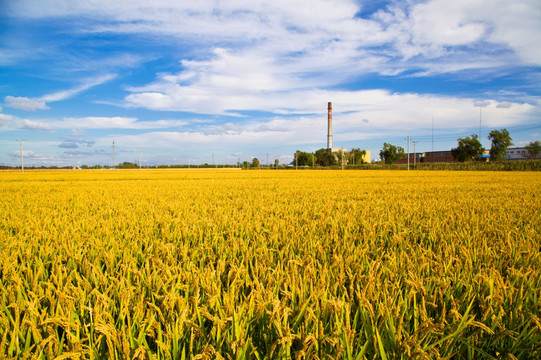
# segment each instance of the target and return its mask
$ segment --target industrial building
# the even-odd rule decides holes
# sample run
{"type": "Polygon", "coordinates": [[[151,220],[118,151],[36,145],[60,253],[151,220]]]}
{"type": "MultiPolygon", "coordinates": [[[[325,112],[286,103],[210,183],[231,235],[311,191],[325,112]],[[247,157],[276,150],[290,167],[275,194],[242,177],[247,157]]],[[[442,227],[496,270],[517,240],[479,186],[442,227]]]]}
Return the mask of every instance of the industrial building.
{"type": "MultiPolygon", "coordinates": [[[[516,147],[512,148],[508,148],[507,151],[507,158],[510,160],[527,160],[531,158],[529,153],[527,149],[524,147],[516,147]]],[[[538,154],[536,158],[536,159],[540,159],[541,158],[541,154],[538,154]]]]}
{"type": "MultiPolygon", "coordinates": [[[[347,148],[339,147],[333,147],[333,143],[332,122],[332,102],[328,102],[328,124],[327,145],[327,149],[326,147],[327,152],[335,153],[340,152],[347,153],[348,149],[347,148]]],[[[371,152],[366,150],[365,149],[365,154],[362,158],[363,162],[366,163],[370,163],[371,159],[371,152]]]]}
{"type": "MultiPolygon", "coordinates": [[[[450,150],[446,151],[442,151],[424,152],[414,154],[412,153],[409,154],[410,164],[415,163],[446,163],[457,162],[453,157],[451,151],[450,150]]],[[[512,148],[507,148],[507,160],[526,160],[531,159],[530,155],[528,151],[525,147],[516,147],[512,148]]],[[[484,153],[485,154],[481,155],[482,160],[486,161],[490,161],[490,151],[486,149],[484,153]]],[[[407,155],[406,157],[397,161],[398,164],[405,164],[408,162],[407,155]]],[[[537,154],[537,159],[541,159],[541,154],[537,154]]]]}
{"type": "MultiPolygon", "coordinates": [[[[417,163],[445,163],[456,162],[450,150],[446,151],[437,151],[427,152],[409,153],[409,160],[410,164],[417,163]]],[[[408,160],[407,156],[397,161],[398,164],[407,164],[408,160]]]]}

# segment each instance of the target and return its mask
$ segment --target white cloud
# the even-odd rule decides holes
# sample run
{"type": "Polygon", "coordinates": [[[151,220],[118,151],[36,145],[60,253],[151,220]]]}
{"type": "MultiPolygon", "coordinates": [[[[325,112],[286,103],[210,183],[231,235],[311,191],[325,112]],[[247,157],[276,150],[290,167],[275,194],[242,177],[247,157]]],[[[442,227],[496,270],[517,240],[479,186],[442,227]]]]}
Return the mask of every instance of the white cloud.
{"type": "Polygon", "coordinates": [[[83,131],[79,129],[71,129],[70,135],[75,137],[79,137],[86,136],[86,133],[83,131]]]}
{"type": "Polygon", "coordinates": [[[13,116],[6,114],[4,114],[0,113],[0,128],[5,129],[10,129],[14,128],[14,120],[13,116]]]}
{"type": "Polygon", "coordinates": [[[102,75],[95,78],[85,80],[82,84],[74,88],[53,93],[42,96],[37,100],[45,102],[54,102],[63,100],[74,97],[80,93],[85,91],[93,87],[100,85],[109,81],[113,80],[116,76],[115,74],[105,74],[107,75],[102,75]]]}
{"type": "MultiPolygon", "coordinates": [[[[302,109],[307,114],[303,116],[288,115],[220,125],[205,125],[196,130],[176,131],[156,131],[135,135],[115,135],[115,141],[128,147],[153,149],[177,147],[178,151],[208,151],[214,149],[276,148],[294,145],[308,150],[324,147],[326,143],[327,120],[326,107],[328,99],[333,101],[333,121],[334,143],[338,146],[347,142],[381,138],[391,136],[430,136],[433,116],[435,126],[438,132],[461,133],[479,127],[479,112],[472,99],[413,94],[399,94],[381,90],[351,92],[343,91],[327,91],[295,93],[292,102],[298,96],[305,99],[304,103],[309,105],[302,109]]],[[[536,106],[530,104],[502,102],[491,100],[483,110],[483,128],[507,127],[511,123],[517,124],[531,122],[535,116],[536,106]]],[[[103,139],[98,145],[106,146],[110,139],[103,139]]]]}
{"type": "MultiPolygon", "coordinates": [[[[398,119],[407,117],[398,113],[408,114],[413,112],[410,107],[423,98],[422,110],[454,112],[459,108],[465,109],[466,113],[472,111],[472,105],[486,107],[493,103],[499,108],[507,107],[510,102],[506,100],[505,94],[498,94],[498,98],[494,100],[474,101],[470,99],[463,100],[418,94],[393,94],[384,90],[344,91],[335,91],[323,90],[317,87],[307,86],[305,82],[295,78],[294,73],[271,62],[260,60],[257,66],[249,55],[244,60],[241,54],[233,55],[228,52],[219,50],[213,59],[201,62],[193,61],[182,63],[185,70],[177,74],[161,74],[155,82],[145,86],[127,89],[133,92],[124,99],[129,107],[141,107],[156,110],[172,110],[185,111],[202,114],[216,114],[237,115],[244,111],[260,111],[278,114],[308,114],[319,113],[328,100],[343,102],[341,111],[365,112],[377,108],[379,113],[390,116],[386,121],[394,123],[398,119]],[[277,81],[251,82],[250,76],[257,77],[257,71],[264,73],[274,73],[277,81]]],[[[414,119],[408,119],[408,123],[415,124],[414,119]]],[[[374,119],[364,116],[374,124],[374,119]]],[[[515,96],[508,99],[517,102],[515,96]]]]}
{"type": "Polygon", "coordinates": [[[478,101],[474,101],[474,106],[479,107],[486,107],[490,105],[492,103],[488,100],[476,100],[478,101]]]}
{"type": "MultiPolygon", "coordinates": [[[[91,20],[78,27],[77,31],[116,33],[151,34],[163,38],[177,37],[186,42],[196,44],[198,49],[212,47],[219,43],[224,47],[236,50],[252,49],[254,54],[271,55],[276,62],[281,58],[286,65],[293,58],[302,58],[296,65],[307,65],[307,71],[322,71],[321,67],[349,69],[354,66],[363,68],[368,64],[368,72],[375,65],[378,72],[387,74],[409,68],[420,70],[425,66],[434,67],[433,60],[456,68],[470,68],[472,63],[487,67],[516,64],[517,60],[525,64],[541,65],[541,47],[535,46],[541,26],[541,10],[537,0],[523,0],[512,2],[504,0],[486,0],[464,1],[433,0],[418,2],[393,2],[369,18],[356,17],[362,6],[355,0],[327,1],[323,0],[297,1],[293,4],[287,0],[239,1],[216,2],[212,1],[149,1],[118,0],[113,2],[102,0],[88,2],[58,1],[34,0],[21,0],[7,5],[9,13],[16,16],[36,18],[83,16],[91,20]],[[403,64],[390,63],[391,57],[403,64]]],[[[446,66],[435,66],[445,72],[446,66]]]]}
{"type": "Polygon", "coordinates": [[[133,127],[137,120],[136,118],[120,117],[84,117],[80,118],[65,118],[62,122],[63,127],[71,128],[76,127],[80,129],[108,129],[115,128],[128,129],[133,127]]]}
{"type": "Polygon", "coordinates": [[[32,111],[39,110],[46,110],[50,108],[42,101],[32,99],[25,97],[20,97],[6,96],[5,99],[6,106],[22,110],[32,111]]]}
{"type": "Polygon", "coordinates": [[[34,121],[26,119],[25,118],[22,122],[22,126],[21,127],[22,129],[35,130],[47,131],[51,131],[55,130],[51,125],[47,123],[34,121]]]}
{"type": "Polygon", "coordinates": [[[115,78],[116,74],[108,74],[85,80],[82,84],[74,88],[45,95],[35,99],[33,99],[26,97],[22,97],[6,96],[5,99],[6,105],[10,107],[28,111],[43,110],[51,109],[45,104],[48,102],[54,102],[64,100],[75,96],[91,88],[102,84],[115,78]]]}
{"type": "MultiPolygon", "coordinates": [[[[439,128],[458,129],[476,127],[479,119],[479,106],[483,106],[483,126],[498,126],[535,120],[533,113],[539,109],[539,99],[531,96],[524,104],[527,94],[478,94],[484,103],[474,103],[475,99],[392,92],[384,90],[343,90],[348,85],[363,87],[363,76],[377,74],[389,76],[426,76],[445,73],[476,73],[488,78],[501,75],[507,67],[541,65],[541,48],[536,44],[541,28],[541,8],[536,0],[482,0],[460,1],[437,0],[394,2],[370,16],[358,17],[363,1],[349,0],[330,1],[318,0],[281,0],[216,2],[211,0],[192,1],[98,0],[93,1],[49,0],[19,0],[6,5],[8,16],[63,19],[68,16],[77,27],[65,29],[75,37],[82,33],[89,40],[94,32],[135,40],[154,41],[169,54],[148,53],[143,47],[138,55],[114,52],[100,59],[90,56],[69,69],[107,73],[88,79],[69,89],[49,93],[35,99],[9,97],[15,107],[33,110],[48,108],[46,103],[71,98],[93,87],[115,79],[116,67],[140,64],[144,59],[181,54],[179,70],[156,74],[154,81],[139,80],[138,86],[125,86],[128,93],[123,100],[105,99],[100,103],[162,111],[183,111],[197,114],[228,115],[228,120],[219,119],[216,124],[194,126],[195,120],[142,120],[132,116],[74,116],[59,120],[34,120],[7,119],[21,127],[71,130],[74,137],[86,129],[125,129],[150,130],[146,134],[125,136],[126,141],[170,144],[179,143],[208,145],[222,142],[228,146],[325,143],[326,102],[333,101],[335,109],[335,139],[357,139],[430,127],[432,114],[439,128]],[[262,120],[252,120],[250,112],[272,113],[262,120]],[[77,22],[79,15],[86,21],[77,22]]],[[[12,105],[6,96],[6,106],[12,105]]]]}
{"type": "MultiPolygon", "coordinates": [[[[73,137],[87,136],[83,129],[129,129],[133,130],[152,129],[167,129],[183,127],[189,123],[185,120],[176,120],[172,119],[148,121],[140,121],[136,118],[126,117],[95,117],[65,118],[61,120],[39,119],[29,120],[31,119],[21,119],[12,115],[0,114],[0,126],[5,129],[9,129],[13,130],[18,129],[49,131],[63,130],[70,129],[70,135],[73,137]]],[[[193,121],[198,124],[198,119],[193,121]]]]}
{"type": "Polygon", "coordinates": [[[83,117],[79,118],[66,118],[62,121],[54,125],[60,128],[97,129],[154,129],[178,127],[186,125],[186,121],[180,120],[166,120],[144,121],[140,121],[136,118],[126,117],[83,117]]]}
{"type": "Polygon", "coordinates": [[[481,39],[485,31],[485,26],[482,22],[468,21],[463,20],[468,19],[467,8],[459,2],[454,2],[437,0],[418,4],[414,6],[410,14],[412,26],[411,30],[413,41],[417,43],[433,46],[448,46],[465,45],[473,43],[481,39]]]}
{"type": "Polygon", "coordinates": [[[498,104],[497,103],[497,108],[510,108],[512,107],[512,103],[508,102],[503,102],[498,104]]]}

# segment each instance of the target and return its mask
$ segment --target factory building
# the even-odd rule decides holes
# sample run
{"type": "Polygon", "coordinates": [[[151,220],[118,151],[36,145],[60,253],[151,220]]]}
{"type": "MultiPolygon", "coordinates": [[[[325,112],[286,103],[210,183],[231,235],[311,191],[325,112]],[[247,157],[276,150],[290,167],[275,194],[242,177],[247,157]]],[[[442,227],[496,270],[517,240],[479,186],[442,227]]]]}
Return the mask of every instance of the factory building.
{"type": "MultiPolygon", "coordinates": [[[[420,152],[409,154],[409,160],[410,164],[417,163],[452,163],[459,162],[453,158],[451,150],[446,150],[442,151],[420,152]]],[[[489,150],[485,150],[481,158],[484,161],[489,161],[490,156],[489,154],[489,150]]],[[[396,162],[398,164],[407,164],[408,160],[407,153],[405,157],[401,159],[396,162]]]]}
{"type": "MultiPolygon", "coordinates": [[[[327,142],[327,146],[326,151],[332,153],[336,153],[340,152],[347,153],[349,149],[342,147],[333,147],[333,143],[332,120],[332,102],[328,102],[328,127],[327,142]]],[[[371,152],[366,150],[365,149],[365,154],[361,160],[365,163],[370,163],[371,159],[371,152]]]]}
{"type": "MultiPolygon", "coordinates": [[[[510,160],[526,160],[531,159],[531,157],[528,151],[525,147],[516,147],[512,148],[508,148],[507,151],[507,158],[510,160]]],[[[537,159],[541,159],[541,154],[537,154],[537,159]]]]}

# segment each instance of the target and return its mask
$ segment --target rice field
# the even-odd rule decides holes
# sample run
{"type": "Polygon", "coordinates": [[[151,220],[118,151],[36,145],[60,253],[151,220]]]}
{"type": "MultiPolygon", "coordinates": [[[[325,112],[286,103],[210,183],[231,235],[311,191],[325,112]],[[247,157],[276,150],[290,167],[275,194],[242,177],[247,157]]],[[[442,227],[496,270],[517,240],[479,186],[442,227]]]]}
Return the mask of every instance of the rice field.
{"type": "Polygon", "coordinates": [[[416,359],[541,359],[541,176],[539,172],[349,171],[118,170],[114,171],[54,171],[0,172],[0,358],[27,359],[416,359]]]}

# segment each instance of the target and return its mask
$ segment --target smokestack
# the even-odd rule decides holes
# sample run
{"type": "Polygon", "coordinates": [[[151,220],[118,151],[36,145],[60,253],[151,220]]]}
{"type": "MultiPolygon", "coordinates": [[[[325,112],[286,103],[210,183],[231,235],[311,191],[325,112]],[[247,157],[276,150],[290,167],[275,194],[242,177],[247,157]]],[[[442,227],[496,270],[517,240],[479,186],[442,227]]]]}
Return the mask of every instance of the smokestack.
{"type": "Polygon", "coordinates": [[[327,150],[332,151],[333,144],[332,125],[332,102],[328,102],[328,126],[327,145],[327,150]]]}

